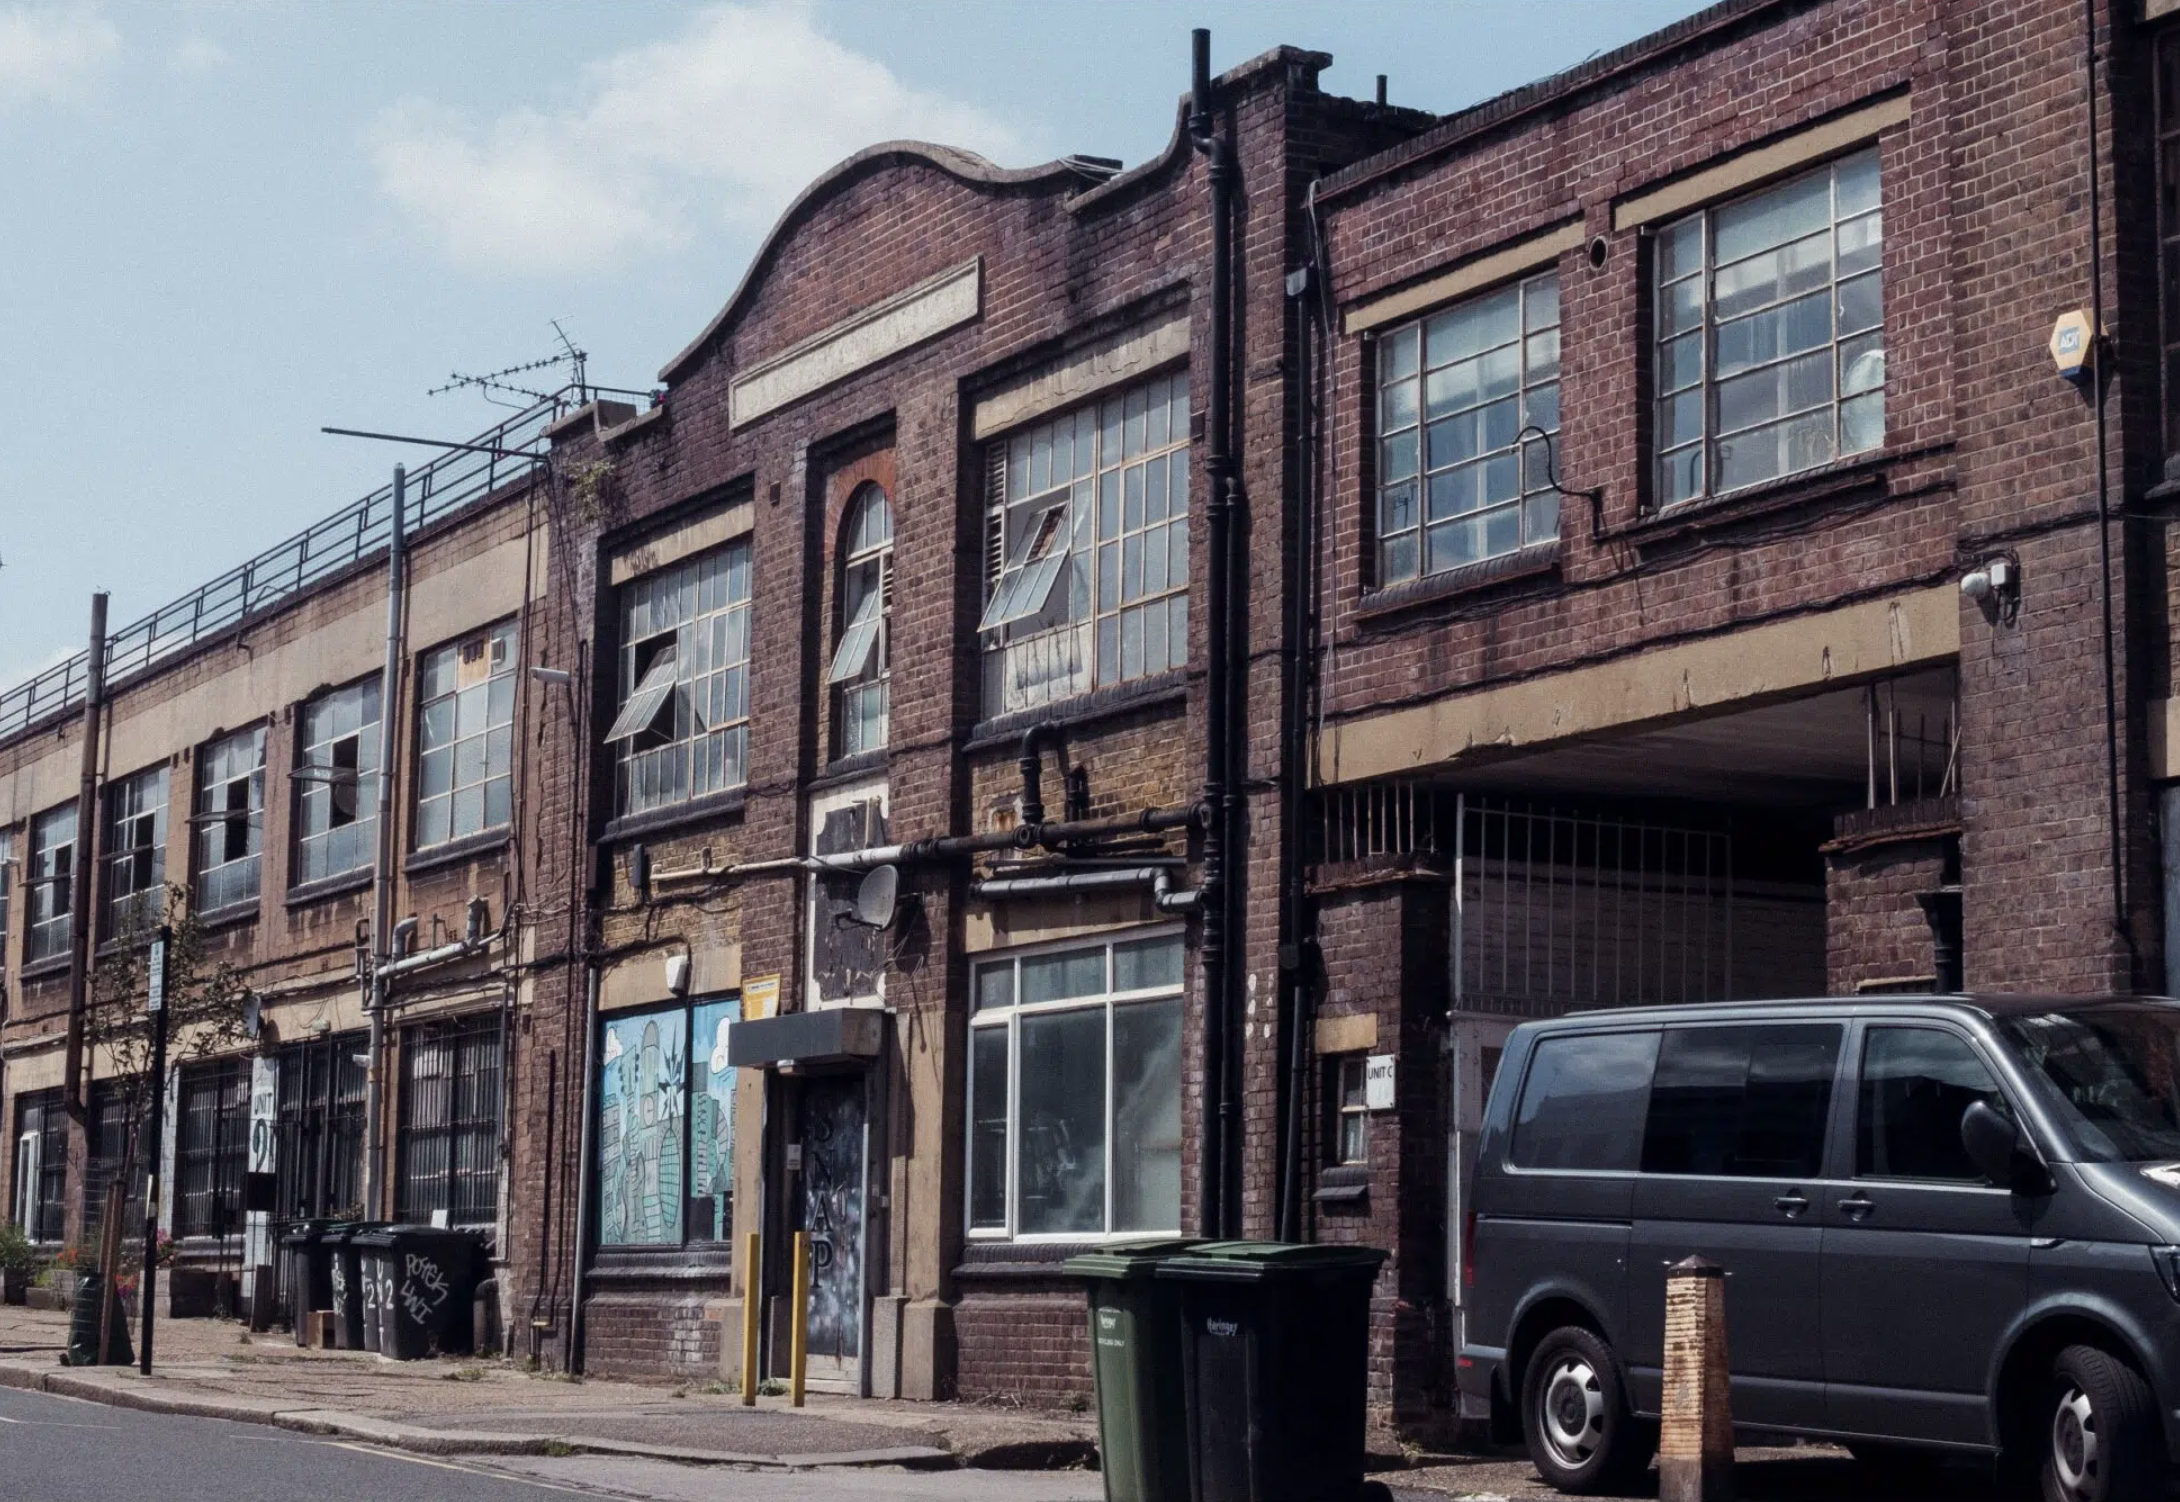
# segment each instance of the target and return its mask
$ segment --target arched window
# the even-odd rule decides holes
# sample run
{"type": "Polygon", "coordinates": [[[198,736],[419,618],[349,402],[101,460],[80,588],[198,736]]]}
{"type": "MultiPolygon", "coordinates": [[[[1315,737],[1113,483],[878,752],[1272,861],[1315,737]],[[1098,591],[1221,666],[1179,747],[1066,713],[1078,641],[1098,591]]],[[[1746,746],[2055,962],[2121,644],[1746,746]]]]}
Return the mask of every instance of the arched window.
{"type": "Polygon", "coordinates": [[[868,482],[851,496],[842,533],[837,644],[827,679],[836,696],[836,755],[844,758],[887,745],[890,683],[889,623],[892,590],[891,563],[893,533],[889,502],[883,488],[868,482]]]}

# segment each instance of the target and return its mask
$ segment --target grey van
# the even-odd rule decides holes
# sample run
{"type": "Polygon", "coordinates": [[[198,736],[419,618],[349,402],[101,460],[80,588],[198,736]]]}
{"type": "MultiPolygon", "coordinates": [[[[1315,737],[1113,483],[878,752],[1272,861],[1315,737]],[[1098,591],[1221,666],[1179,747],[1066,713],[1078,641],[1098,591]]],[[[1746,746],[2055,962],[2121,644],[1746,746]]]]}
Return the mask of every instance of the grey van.
{"type": "Polygon", "coordinates": [[[1487,1104],[1464,1230],[1463,1331],[1457,1369],[1465,1414],[1489,1415],[1501,1438],[1523,1437],[1541,1474],[1563,1492],[1596,1492],[1632,1479],[1653,1453],[1660,1401],[1665,1267],[1693,1253],[1724,1266],[1733,1416],[1740,1429],[1831,1438],[1874,1460],[1933,1450],[1985,1455],[2054,1502],[2125,1502],[2164,1495],[2180,1445],[2180,1002],[2148,998],[2058,999],[1956,996],[1729,1004],[1591,1013],[1526,1024],[1513,1031],[1487,1104]]]}

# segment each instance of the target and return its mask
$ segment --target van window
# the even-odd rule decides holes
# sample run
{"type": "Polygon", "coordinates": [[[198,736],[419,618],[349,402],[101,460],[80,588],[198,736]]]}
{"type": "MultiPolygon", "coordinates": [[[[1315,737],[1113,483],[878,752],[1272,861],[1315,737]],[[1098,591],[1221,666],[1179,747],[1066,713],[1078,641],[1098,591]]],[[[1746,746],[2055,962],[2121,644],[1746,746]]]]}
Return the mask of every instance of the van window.
{"type": "Polygon", "coordinates": [[[1844,1028],[1836,1024],[1681,1028],[1664,1033],[1643,1137],[1642,1170],[1647,1173],[1800,1178],[1821,1171],[1826,1123],[1844,1028]]]}
{"type": "Polygon", "coordinates": [[[1632,1171],[1636,1166],[1644,1109],[1660,1040],[1657,1031],[1549,1036],[1537,1043],[1519,1103],[1509,1157],[1516,1167],[1538,1169],[1632,1171]]]}
{"type": "Polygon", "coordinates": [[[2011,1117],[1996,1081],[1970,1046],[1956,1034],[1931,1028],[1875,1027],[1865,1037],[1857,1126],[1857,1176],[1983,1183],[1984,1175],[1970,1162],[1961,1138],[1961,1119],[1968,1106],[1980,1098],[2011,1117]]]}

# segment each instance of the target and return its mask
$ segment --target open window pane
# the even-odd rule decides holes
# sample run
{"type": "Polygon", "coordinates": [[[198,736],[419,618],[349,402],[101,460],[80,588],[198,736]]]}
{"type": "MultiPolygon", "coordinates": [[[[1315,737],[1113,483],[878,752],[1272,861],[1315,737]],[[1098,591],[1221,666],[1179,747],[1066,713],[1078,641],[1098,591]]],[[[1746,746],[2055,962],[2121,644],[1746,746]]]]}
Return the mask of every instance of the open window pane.
{"type": "Polygon", "coordinates": [[[1067,506],[1059,505],[1048,508],[1038,519],[1016,559],[990,601],[978,629],[983,633],[1044,611],[1067,556],[1065,523],[1067,506]]]}
{"type": "Polygon", "coordinates": [[[828,673],[828,685],[836,686],[850,682],[863,672],[876,645],[883,604],[882,591],[872,590],[864,595],[842,635],[828,673]]]}
{"type": "Polygon", "coordinates": [[[676,668],[675,651],[669,647],[654,661],[617,716],[605,739],[608,745],[642,734],[656,721],[674,687],[676,668]]]}

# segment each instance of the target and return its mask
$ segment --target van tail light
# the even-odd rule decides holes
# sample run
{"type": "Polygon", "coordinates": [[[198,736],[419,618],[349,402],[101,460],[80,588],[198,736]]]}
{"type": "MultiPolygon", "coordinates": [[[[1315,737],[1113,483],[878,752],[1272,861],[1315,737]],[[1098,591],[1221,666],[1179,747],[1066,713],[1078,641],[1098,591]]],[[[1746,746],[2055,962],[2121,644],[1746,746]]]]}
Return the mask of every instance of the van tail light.
{"type": "MultiPolygon", "coordinates": [[[[1475,1286],[1477,1274],[1475,1248],[1476,1212],[1472,1209],[1465,1213],[1463,1223],[1461,1249],[1462,1281],[1464,1288],[1471,1288],[1475,1286]]],[[[2168,1273],[2168,1287],[2172,1286],[2171,1282],[2172,1274],[2168,1273]]]]}
{"type": "Polygon", "coordinates": [[[2169,1294],[2180,1303],[2180,1246],[2164,1245],[2149,1248],[2151,1258],[2169,1294]]]}

